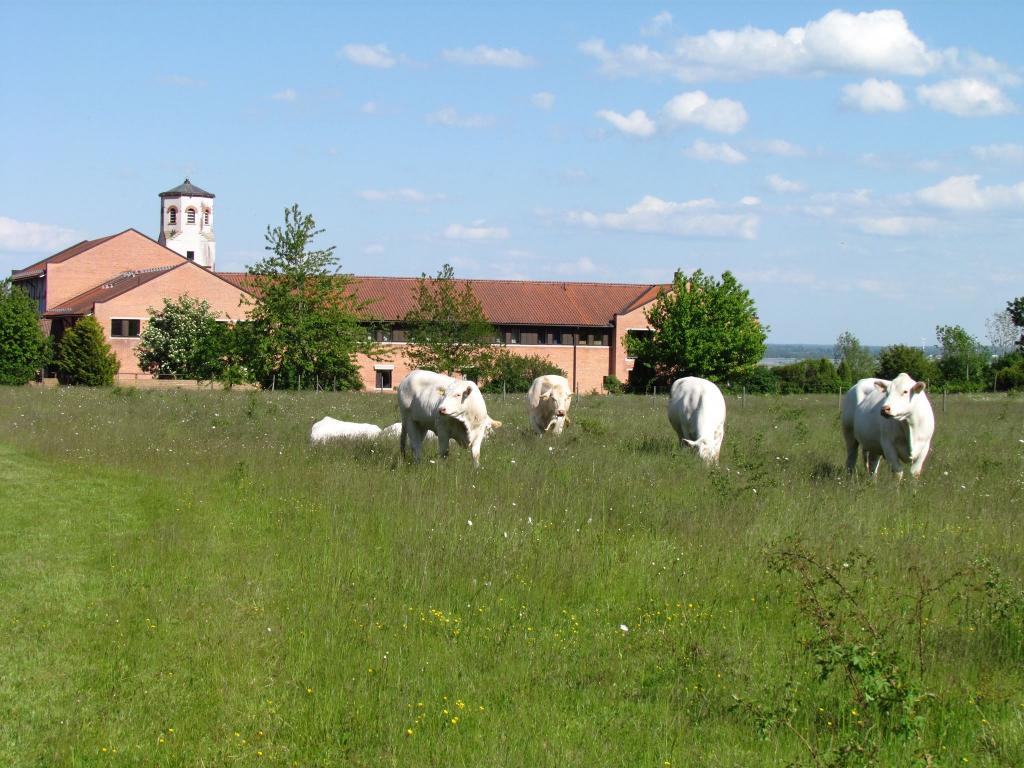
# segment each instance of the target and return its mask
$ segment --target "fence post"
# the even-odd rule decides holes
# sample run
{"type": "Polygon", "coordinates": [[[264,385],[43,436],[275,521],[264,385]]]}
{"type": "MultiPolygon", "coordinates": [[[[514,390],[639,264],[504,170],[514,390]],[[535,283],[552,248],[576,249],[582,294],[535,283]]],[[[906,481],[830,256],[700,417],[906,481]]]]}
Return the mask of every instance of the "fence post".
{"type": "Polygon", "coordinates": [[[741,407],[745,408],[746,394],[746,388],[744,385],[742,389],[742,394],[741,407]]]}
{"type": "Polygon", "coordinates": [[[943,388],[942,401],[942,412],[945,413],[946,411],[946,387],[944,384],[943,388]]]}
{"type": "Polygon", "coordinates": [[[272,388],[271,386],[272,393],[275,389],[276,381],[276,373],[272,374],[272,388]]]}

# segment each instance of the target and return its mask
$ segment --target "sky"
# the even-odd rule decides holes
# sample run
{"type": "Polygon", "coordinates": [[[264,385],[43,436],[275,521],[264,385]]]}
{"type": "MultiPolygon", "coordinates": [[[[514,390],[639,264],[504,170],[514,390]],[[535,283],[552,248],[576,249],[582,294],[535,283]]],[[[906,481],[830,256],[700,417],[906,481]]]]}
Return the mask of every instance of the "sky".
{"type": "Polygon", "coordinates": [[[282,224],[284,208],[296,203],[325,230],[316,243],[335,246],[341,270],[360,275],[432,275],[449,262],[460,277],[652,283],[670,281],[675,271],[732,272],[750,292],[773,343],[831,343],[846,330],[868,345],[935,343],[935,325],[959,324],[984,341],[986,319],[1024,292],[1024,54],[1019,44],[1024,5],[1018,2],[907,2],[896,4],[789,2],[252,2],[0,2],[0,275],[75,243],[132,228],[157,238],[160,194],[188,178],[214,195],[218,271],[241,271],[263,257],[266,227],[282,224]]]}

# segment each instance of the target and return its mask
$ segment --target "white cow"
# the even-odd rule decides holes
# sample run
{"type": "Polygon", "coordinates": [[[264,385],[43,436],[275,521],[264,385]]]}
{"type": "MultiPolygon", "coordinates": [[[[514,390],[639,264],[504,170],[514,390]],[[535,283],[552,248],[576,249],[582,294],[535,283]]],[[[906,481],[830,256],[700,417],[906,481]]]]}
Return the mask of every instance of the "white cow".
{"type": "Polygon", "coordinates": [[[668,419],[679,437],[680,445],[687,445],[695,449],[702,460],[708,463],[717,463],[723,441],[726,415],[726,404],[721,392],[713,382],[697,377],[685,377],[677,380],[672,384],[668,406],[668,419]]]}
{"type": "Polygon", "coordinates": [[[565,424],[568,420],[567,414],[571,403],[572,393],[568,380],[564,376],[554,375],[544,375],[536,378],[532,383],[527,394],[527,410],[531,426],[535,433],[542,435],[549,430],[558,435],[562,433],[565,424]]]}
{"type": "MultiPolygon", "coordinates": [[[[402,422],[396,422],[381,429],[380,437],[384,439],[400,439],[402,428],[402,422]]],[[[437,436],[433,431],[428,429],[425,434],[424,439],[430,441],[437,441],[437,436]]]]}
{"type": "Polygon", "coordinates": [[[313,425],[310,435],[310,440],[313,445],[322,444],[335,439],[372,439],[378,437],[381,432],[381,428],[373,424],[348,422],[335,419],[331,417],[325,417],[313,425]]]}
{"type": "Polygon", "coordinates": [[[454,439],[462,446],[470,449],[474,466],[478,468],[481,444],[488,431],[501,426],[501,422],[489,418],[483,398],[477,385],[471,381],[457,380],[431,371],[415,370],[405,377],[398,387],[398,398],[402,424],[400,447],[404,457],[407,444],[411,447],[414,462],[421,458],[424,435],[427,430],[433,430],[437,434],[440,456],[448,456],[449,440],[454,439]]]}
{"type": "Polygon", "coordinates": [[[901,373],[891,381],[869,378],[858,381],[843,397],[841,409],[841,426],[847,450],[847,472],[852,473],[856,464],[858,445],[862,451],[866,468],[872,474],[876,474],[881,457],[885,457],[898,480],[902,478],[904,464],[910,464],[910,471],[915,478],[920,476],[935,428],[934,414],[925,392],[926,383],[913,380],[907,373],[901,373]]]}

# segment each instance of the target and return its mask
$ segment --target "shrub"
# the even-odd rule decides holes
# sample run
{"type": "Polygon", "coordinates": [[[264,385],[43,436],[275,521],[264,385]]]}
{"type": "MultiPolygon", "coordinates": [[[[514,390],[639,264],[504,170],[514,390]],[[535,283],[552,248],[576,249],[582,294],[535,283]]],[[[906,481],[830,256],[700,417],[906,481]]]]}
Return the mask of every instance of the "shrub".
{"type": "Polygon", "coordinates": [[[735,388],[741,392],[745,389],[748,393],[759,394],[778,394],[779,388],[779,381],[771,367],[758,365],[750,373],[735,383],[735,388]]]}
{"type": "Polygon", "coordinates": [[[48,360],[50,353],[49,340],[41,331],[34,303],[25,291],[6,280],[0,283],[0,384],[19,385],[27,383],[48,360]]]}
{"type": "Polygon", "coordinates": [[[610,394],[622,394],[626,386],[614,375],[607,375],[603,377],[602,384],[604,389],[610,394]]]}
{"type": "Polygon", "coordinates": [[[939,376],[938,366],[919,348],[901,344],[897,344],[883,348],[879,355],[877,376],[881,378],[890,380],[904,372],[918,381],[934,382],[939,376]]]}
{"type": "Polygon", "coordinates": [[[107,386],[113,383],[113,379],[119,368],[119,362],[104,337],[103,331],[98,322],[90,315],[81,319],[73,326],[66,331],[59,345],[57,364],[62,374],[62,380],[69,384],[80,384],[88,386],[107,386]]]}
{"type": "Polygon", "coordinates": [[[542,356],[536,355],[518,355],[503,349],[497,352],[482,373],[481,377],[484,382],[480,389],[484,392],[494,393],[503,391],[516,392],[526,392],[536,377],[549,374],[565,376],[565,371],[542,356]]]}
{"type": "Polygon", "coordinates": [[[834,364],[825,357],[818,360],[805,360],[785,366],[778,366],[772,370],[778,384],[780,394],[820,393],[835,393],[841,388],[842,382],[834,364]]]}
{"type": "Polygon", "coordinates": [[[995,379],[995,388],[1001,391],[1018,390],[1024,390],[1024,353],[1018,351],[1007,354],[997,359],[992,365],[992,372],[995,379]]]}

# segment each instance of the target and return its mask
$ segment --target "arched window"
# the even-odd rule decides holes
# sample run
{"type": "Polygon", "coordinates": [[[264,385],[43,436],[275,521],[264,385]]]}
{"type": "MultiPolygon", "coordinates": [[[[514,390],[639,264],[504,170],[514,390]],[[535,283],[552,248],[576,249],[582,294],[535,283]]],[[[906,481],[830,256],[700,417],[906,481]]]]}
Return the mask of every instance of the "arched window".
{"type": "Polygon", "coordinates": [[[203,224],[208,227],[210,223],[210,209],[205,208],[203,212],[203,224]]]}
{"type": "Polygon", "coordinates": [[[186,212],[186,224],[196,224],[196,210],[193,208],[188,208],[186,212]]]}
{"type": "Polygon", "coordinates": [[[170,207],[168,210],[168,223],[171,225],[176,225],[177,221],[177,209],[174,207],[170,207]]]}

